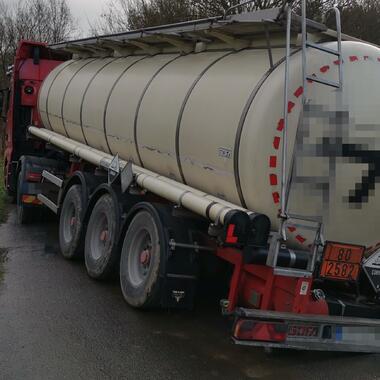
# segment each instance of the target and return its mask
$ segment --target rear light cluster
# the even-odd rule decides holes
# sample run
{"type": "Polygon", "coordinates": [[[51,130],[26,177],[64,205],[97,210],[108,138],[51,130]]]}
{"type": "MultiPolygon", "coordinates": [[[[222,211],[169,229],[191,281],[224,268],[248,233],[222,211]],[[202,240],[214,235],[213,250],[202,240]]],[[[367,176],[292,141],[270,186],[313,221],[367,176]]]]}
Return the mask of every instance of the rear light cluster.
{"type": "Polygon", "coordinates": [[[30,172],[26,174],[26,181],[29,182],[41,182],[42,176],[42,174],[40,173],[36,173],[30,172]]]}
{"type": "Polygon", "coordinates": [[[283,342],[287,339],[287,335],[288,327],[286,323],[276,322],[264,322],[247,319],[241,319],[236,322],[234,329],[234,338],[240,340],[255,341],[276,342],[278,343],[283,342]]]}
{"type": "Polygon", "coordinates": [[[22,203],[29,205],[42,205],[42,202],[36,197],[38,196],[32,195],[22,195],[22,199],[21,197],[22,203]]]}

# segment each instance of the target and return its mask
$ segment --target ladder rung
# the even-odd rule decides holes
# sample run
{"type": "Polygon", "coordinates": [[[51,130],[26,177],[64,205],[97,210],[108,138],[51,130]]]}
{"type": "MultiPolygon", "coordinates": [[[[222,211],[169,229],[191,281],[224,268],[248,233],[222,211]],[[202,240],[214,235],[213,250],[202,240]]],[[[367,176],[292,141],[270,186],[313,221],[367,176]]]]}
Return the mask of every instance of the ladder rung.
{"type": "Polygon", "coordinates": [[[298,220],[300,220],[304,222],[319,223],[323,222],[322,221],[322,218],[319,216],[314,216],[302,215],[290,213],[287,214],[287,215],[289,219],[298,220]]]}
{"type": "Polygon", "coordinates": [[[313,217],[302,215],[290,213],[287,214],[287,215],[289,219],[291,219],[303,221],[318,223],[320,223],[322,222],[322,218],[317,216],[313,217]]]}
{"type": "Polygon", "coordinates": [[[311,42],[306,42],[306,46],[309,47],[322,51],[329,54],[335,55],[340,58],[341,54],[339,51],[322,46],[320,44],[316,44],[311,42]]]}
{"type": "Polygon", "coordinates": [[[341,88],[341,84],[339,82],[331,81],[317,77],[318,76],[307,76],[306,80],[311,81],[321,84],[322,84],[339,89],[341,88]]]}

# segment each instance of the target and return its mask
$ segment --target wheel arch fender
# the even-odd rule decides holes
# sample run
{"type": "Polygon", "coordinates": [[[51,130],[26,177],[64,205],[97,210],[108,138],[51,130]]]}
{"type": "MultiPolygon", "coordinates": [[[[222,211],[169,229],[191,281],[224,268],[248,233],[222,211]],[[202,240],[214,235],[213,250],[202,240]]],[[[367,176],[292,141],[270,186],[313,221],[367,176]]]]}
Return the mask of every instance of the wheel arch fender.
{"type": "Polygon", "coordinates": [[[81,172],[75,172],[64,185],[61,190],[59,196],[58,204],[60,209],[61,209],[62,205],[67,193],[72,186],[75,185],[80,185],[82,188],[82,195],[83,205],[87,205],[89,197],[88,189],[88,185],[87,183],[85,174],[81,172]]]}
{"type": "MultiPolygon", "coordinates": [[[[15,175],[15,189],[17,193],[19,190],[19,184],[18,179],[21,172],[23,177],[25,176],[26,165],[27,161],[28,163],[27,158],[28,160],[27,156],[21,156],[18,161],[17,163],[15,175]]],[[[24,188],[25,185],[23,180],[23,184],[22,188],[24,188]]]]}
{"type": "Polygon", "coordinates": [[[25,172],[26,168],[33,158],[33,157],[24,155],[20,157],[17,163],[16,170],[16,178],[18,177],[19,173],[23,171],[25,172]]]}
{"type": "Polygon", "coordinates": [[[38,156],[28,155],[24,155],[19,158],[16,167],[16,174],[18,175],[20,171],[24,170],[32,166],[34,171],[43,171],[44,169],[48,170],[53,168],[57,168],[62,169],[66,166],[65,163],[56,159],[42,157],[38,156]]]}
{"type": "Polygon", "coordinates": [[[32,193],[30,194],[36,193],[36,191],[26,180],[26,175],[30,170],[34,173],[38,173],[42,174],[43,170],[48,170],[54,168],[59,168],[61,164],[59,161],[52,159],[37,156],[29,155],[24,155],[19,158],[16,167],[16,184],[17,182],[16,191],[17,191],[18,184],[17,181],[21,172],[22,178],[22,192],[26,194],[32,193]]]}
{"type": "Polygon", "coordinates": [[[102,181],[101,179],[97,179],[93,174],[80,171],[76,171],[69,179],[64,185],[60,192],[58,204],[61,209],[62,204],[69,189],[74,185],[80,185],[82,188],[82,197],[85,213],[90,203],[90,200],[94,191],[99,185],[102,181]]]}

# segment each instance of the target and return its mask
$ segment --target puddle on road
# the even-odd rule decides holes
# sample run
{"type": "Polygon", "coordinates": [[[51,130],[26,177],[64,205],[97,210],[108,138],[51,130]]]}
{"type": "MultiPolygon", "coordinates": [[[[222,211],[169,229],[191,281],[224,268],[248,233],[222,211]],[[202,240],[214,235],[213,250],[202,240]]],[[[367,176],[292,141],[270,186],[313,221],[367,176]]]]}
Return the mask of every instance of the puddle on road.
{"type": "Polygon", "coordinates": [[[5,263],[7,262],[8,258],[8,249],[0,248],[0,284],[3,282],[5,273],[5,263]]]}

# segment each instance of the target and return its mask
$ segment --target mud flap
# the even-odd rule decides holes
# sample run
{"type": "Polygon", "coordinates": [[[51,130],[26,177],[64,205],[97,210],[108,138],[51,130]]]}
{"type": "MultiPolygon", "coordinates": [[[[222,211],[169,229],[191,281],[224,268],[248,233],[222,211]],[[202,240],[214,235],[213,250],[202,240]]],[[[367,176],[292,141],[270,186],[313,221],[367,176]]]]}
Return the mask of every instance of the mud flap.
{"type": "Polygon", "coordinates": [[[158,210],[163,224],[168,245],[166,260],[161,269],[162,282],[161,301],[161,307],[166,308],[192,310],[194,307],[194,303],[200,271],[199,254],[194,246],[197,242],[195,240],[200,231],[207,231],[207,224],[198,219],[186,218],[182,216],[177,218],[173,216],[171,207],[159,207],[158,210]]]}

